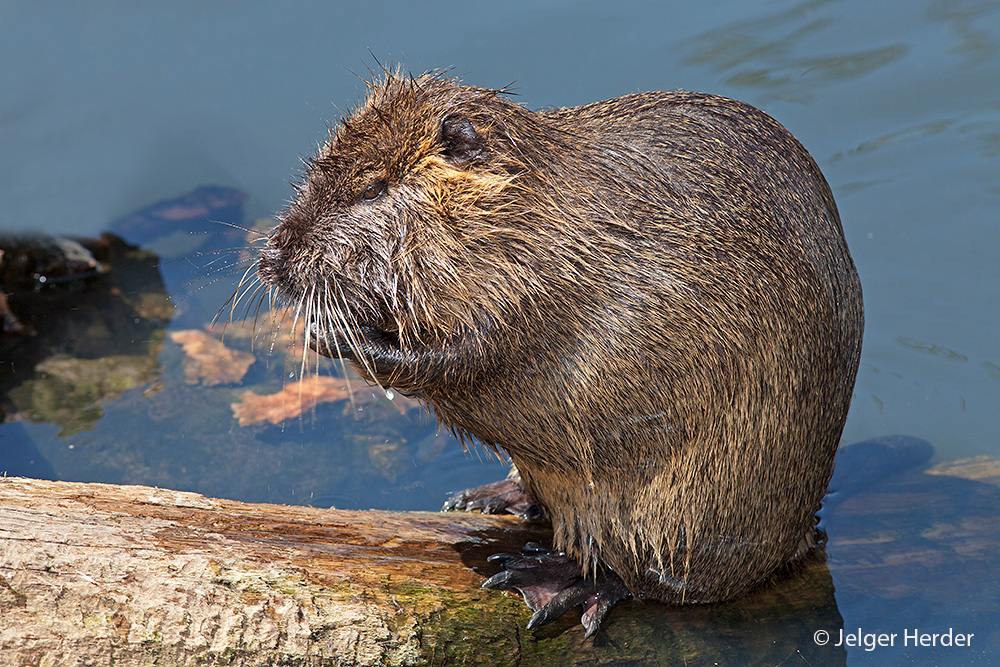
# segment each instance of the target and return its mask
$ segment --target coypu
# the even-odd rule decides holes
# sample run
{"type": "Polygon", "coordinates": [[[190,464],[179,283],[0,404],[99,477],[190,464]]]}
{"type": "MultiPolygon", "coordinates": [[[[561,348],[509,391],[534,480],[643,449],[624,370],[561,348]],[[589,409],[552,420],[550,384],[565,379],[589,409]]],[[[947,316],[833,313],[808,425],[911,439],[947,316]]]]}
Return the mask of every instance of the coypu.
{"type": "Polygon", "coordinates": [[[530,628],[581,604],[588,635],[594,632],[610,607],[627,595],[679,604],[719,601],[741,595],[808,550],[847,412],[860,356],[863,322],[861,289],[830,189],[815,162],[789,131],[749,104],[693,92],[641,93],[576,107],[534,112],[510,101],[504,91],[468,87],[437,72],[409,78],[397,71],[371,83],[366,103],[344,118],[308,165],[294,201],[282,213],[258,259],[259,290],[276,290],[305,317],[310,345],[322,355],[351,362],[367,379],[423,399],[459,438],[507,452],[520,476],[458,496],[447,506],[525,509],[534,503],[553,522],[555,552],[530,544],[520,555],[500,555],[504,570],[485,585],[520,590],[535,613],[530,628]]]}

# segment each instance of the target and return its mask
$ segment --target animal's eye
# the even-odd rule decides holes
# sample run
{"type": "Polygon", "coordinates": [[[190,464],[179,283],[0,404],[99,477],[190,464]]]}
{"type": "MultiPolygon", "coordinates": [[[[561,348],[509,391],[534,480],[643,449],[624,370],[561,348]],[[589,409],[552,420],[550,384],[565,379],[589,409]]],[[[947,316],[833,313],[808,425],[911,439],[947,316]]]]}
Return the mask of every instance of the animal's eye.
{"type": "Polygon", "coordinates": [[[367,187],[361,194],[361,199],[367,201],[372,201],[383,195],[387,186],[385,180],[378,180],[367,187]]]}

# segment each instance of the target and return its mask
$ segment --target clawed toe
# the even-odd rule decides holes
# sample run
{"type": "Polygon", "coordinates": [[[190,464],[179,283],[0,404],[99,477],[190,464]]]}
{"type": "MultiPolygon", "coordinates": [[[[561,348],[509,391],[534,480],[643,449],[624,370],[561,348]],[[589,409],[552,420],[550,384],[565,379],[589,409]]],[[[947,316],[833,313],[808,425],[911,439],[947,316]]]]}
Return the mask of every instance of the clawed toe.
{"type": "Polygon", "coordinates": [[[487,560],[500,563],[503,569],[482,585],[487,588],[519,591],[530,609],[535,612],[528,624],[529,630],[553,621],[575,606],[581,606],[583,610],[581,621],[588,637],[594,634],[614,604],[630,595],[620,577],[603,567],[591,577],[584,578],[576,561],[564,553],[550,550],[536,543],[530,543],[518,554],[496,554],[487,560]]]}
{"type": "Polygon", "coordinates": [[[464,490],[450,497],[443,505],[442,511],[479,511],[486,514],[495,514],[508,513],[517,515],[530,520],[539,520],[544,518],[544,511],[523,490],[518,482],[512,479],[506,479],[500,481],[464,490]]]}

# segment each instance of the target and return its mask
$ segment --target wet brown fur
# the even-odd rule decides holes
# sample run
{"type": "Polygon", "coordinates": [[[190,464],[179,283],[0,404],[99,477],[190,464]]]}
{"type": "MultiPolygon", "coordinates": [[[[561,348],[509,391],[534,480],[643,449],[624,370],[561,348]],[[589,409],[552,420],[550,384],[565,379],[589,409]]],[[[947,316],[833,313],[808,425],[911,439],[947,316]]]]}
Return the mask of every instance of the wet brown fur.
{"type": "Polygon", "coordinates": [[[859,358],[863,323],[861,291],[829,187],[805,149],[774,120],[748,104],[691,92],[643,93],[577,107],[531,112],[497,91],[468,87],[434,73],[413,79],[396,73],[370,85],[368,100],[341,123],[308,166],[305,178],[262,252],[259,274],[323,331],[336,333],[355,352],[357,366],[374,380],[423,398],[455,433],[509,453],[526,488],[553,520],[556,546],[576,557],[586,572],[600,562],[614,570],[636,596],[680,603],[722,600],[742,593],[797,556],[804,536],[811,534],[848,408],[859,358]],[[483,148],[451,160],[441,141],[445,117],[472,123],[483,148]],[[399,363],[386,365],[365,357],[361,325],[385,332],[398,348],[399,363]],[[361,197],[366,187],[384,180],[385,192],[370,203],[361,197]]]}

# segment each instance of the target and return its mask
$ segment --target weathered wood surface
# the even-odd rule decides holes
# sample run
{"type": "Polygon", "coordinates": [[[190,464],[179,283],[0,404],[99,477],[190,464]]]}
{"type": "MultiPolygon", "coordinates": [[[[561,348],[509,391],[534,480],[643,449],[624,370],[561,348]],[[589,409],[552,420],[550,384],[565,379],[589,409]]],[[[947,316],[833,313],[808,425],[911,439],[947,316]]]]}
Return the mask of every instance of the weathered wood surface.
{"type": "Polygon", "coordinates": [[[814,559],[801,575],[732,607],[677,608],[632,602],[619,605],[596,638],[584,640],[578,614],[569,613],[554,623],[530,632],[524,629],[530,614],[521,599],[479,587],[491,570],[486,555],[518,549],[525,541],[547,539],[548,530],[516,519],[463,513],[348,511],[244,503],[155,488],[0,478],[0,665],[64,666],[203,665],[545,665],[669,664],[679,658],[716,661],[735,652],[744,664],[771,664],[799,651],[806,640],[793,626],[811,627],[831,614],[832,590],[822,558],[814,559]],[[786,636],[788,641],[760,641],[760,634],[786,636]]]}
{"type": "Polygon", "coordinates": [[[483,578],[463,563],[459,547],[466,553],[487,535],[518,525],[516,518],[463,514],[362,512],[247,504],[146,487],[40,481],[5,477],[0,480],[0,665],[299,665],[429,664],[438,655],[460,653],[464,634],[478,629],[480,639],[493,643],[475,649],[488,665],[491,650],[516,656],[518,631],[528,618],[519,601],[479,588],[483,578]]]}

